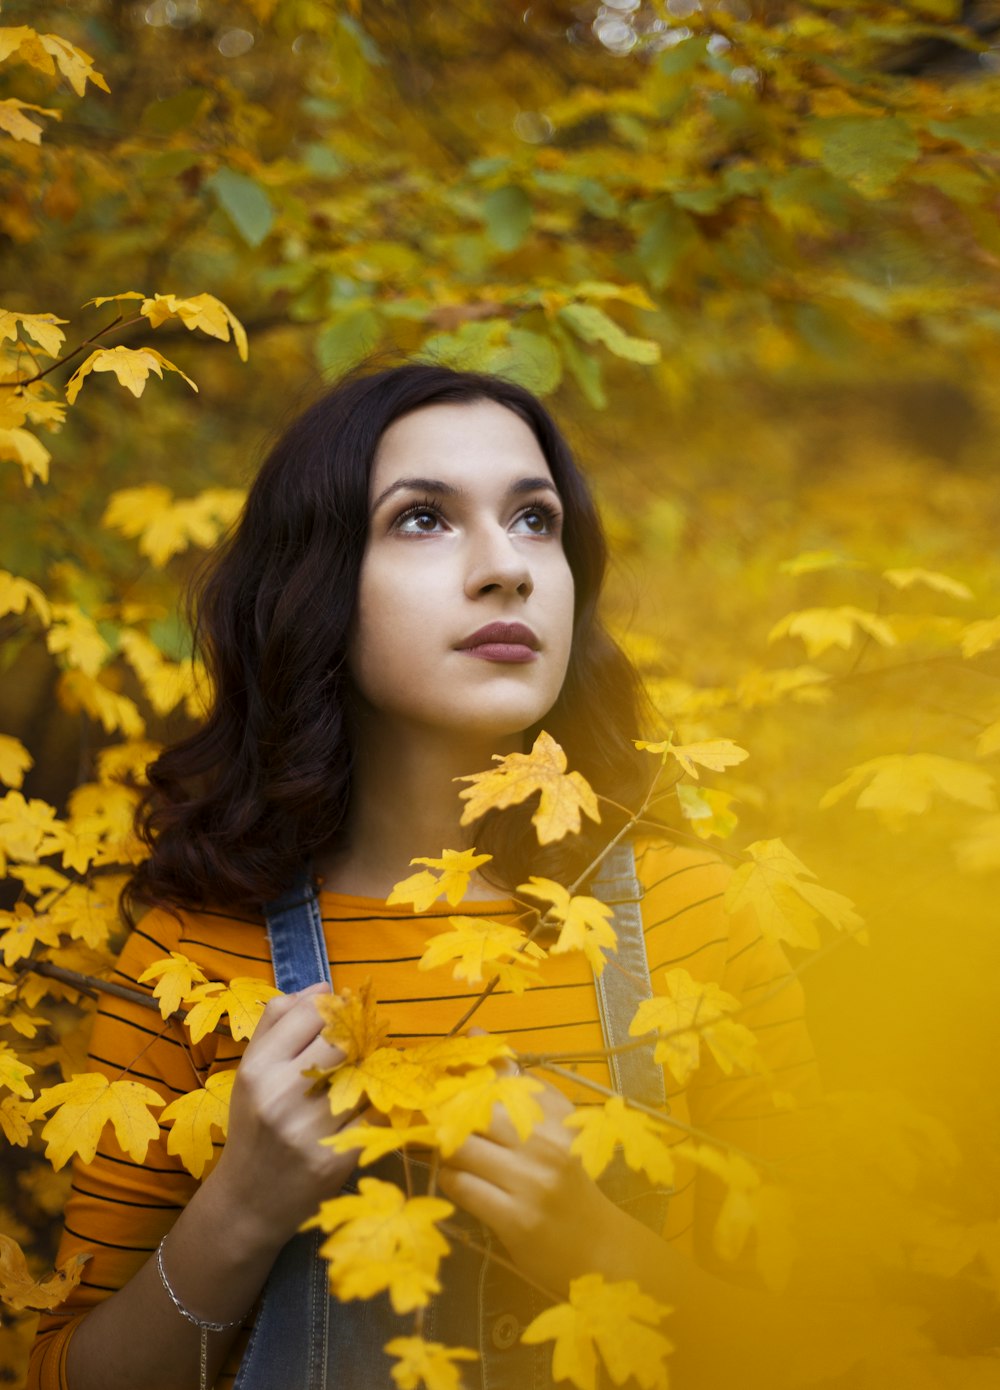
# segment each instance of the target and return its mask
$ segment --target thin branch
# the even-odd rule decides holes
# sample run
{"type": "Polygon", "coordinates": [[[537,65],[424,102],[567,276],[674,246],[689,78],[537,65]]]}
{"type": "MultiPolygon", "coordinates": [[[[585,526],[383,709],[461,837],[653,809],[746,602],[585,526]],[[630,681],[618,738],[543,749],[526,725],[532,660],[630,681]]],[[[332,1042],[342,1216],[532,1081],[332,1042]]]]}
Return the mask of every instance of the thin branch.
{"type": "Polygon", "coordinates": [[[105,335],[116,328],[126,328],[143,321],[143,315],[138,315],[132,319],[124,321],[119,313],[116,318],[98,332],[81,342],[78,346],[54,361],[47,367],[37,372],[34,376],[0,384],[9,388],[16,389],[35,383],[67,363],[105,335]]]}
{"type": "Polygon", "coordinates": [[[621,1096],[614,1090],[565,1068],[540,1060],[537,1064],[537,1069],[545,1071],[598,1093],[608,1099],[621,1098],[628,1107],[639,1111],[668,1127],[673,1128],[725,1151],[737,1154],[757,1166],[773,1172],[777,1165],[727,1140],[722,1140],[708,1132],[679,1120],[672,1116],[627,1096],[621,1096]]]}
{"type": "MultiPolygon", "coordinates": [[[[27,959],[15,962],[13,969],[20,974],[32,973],[55,979],[70,986],[91,998],[96,998],[100,993],[120,998],[152,1011],[161,1017],[158,1002],[151,996],[117,983],[67,969],[45,961],[27,959]]],[[[221,1020],[212,1031],[223,1036],[232,1037],[231,1031],[221,1020]]],[[[186,1010],[178,1010],[168,1016],[167,1021],[176,1020],[182,1023],[188,1014],[186,1010]]]]}

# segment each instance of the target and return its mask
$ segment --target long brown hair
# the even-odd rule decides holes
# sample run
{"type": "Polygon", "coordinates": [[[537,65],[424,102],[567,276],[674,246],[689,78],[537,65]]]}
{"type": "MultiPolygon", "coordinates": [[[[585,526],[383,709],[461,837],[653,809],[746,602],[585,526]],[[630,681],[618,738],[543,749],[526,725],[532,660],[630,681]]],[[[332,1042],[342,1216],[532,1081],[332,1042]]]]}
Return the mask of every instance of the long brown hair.
{"type": "MultiPolygon", "coordinates": [[[[640,691],[635,671],[597,619],[597,603],[606,565],[606,547],[593,499],[553,418],[532,393],[504,379],[413,362],[373,372],[355,371],[326,392],[289,427],[268,455],[249,493],[239,524],[214,555],[192,598],[195,647],[209,671],[213,692],[212,710],[197,731],[163,751],[148,769],[149,785],[137,823],[151,856],[138,866],[123,896],[124,913],[133,922],[141,905],[256,908],[278,894],[318,849],[335,842],[344,825],[351,794],[351,685],[345,660],[368,524],[370,471],[381,436],[394,420],[429,404],[493,400],[513,410],[531,427],[546,459],[564,508],[563,544],[576,586],[572,653],[562,692],[543,723],[598,792],[632,805],[641,793],[644,772],[630,740],[639,734],[640,691]]],[[[590,846],[586,835],[540,857],[528,819],[531,806],[484,817],[476,828],[475,843],[493,854],[497,881],[513,886],[528,872],[582,864],[590,846]]]]}

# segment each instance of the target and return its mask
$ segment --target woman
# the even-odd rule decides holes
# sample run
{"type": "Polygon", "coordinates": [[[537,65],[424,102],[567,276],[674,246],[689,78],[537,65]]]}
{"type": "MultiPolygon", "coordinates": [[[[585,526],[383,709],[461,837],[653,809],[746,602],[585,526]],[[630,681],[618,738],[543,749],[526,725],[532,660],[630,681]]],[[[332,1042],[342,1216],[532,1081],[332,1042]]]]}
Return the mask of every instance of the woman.
{"type": "MultiPolygon", "coordinates": [[[[413,364],[344,380],[288,429],[263,466],[236,532],[217,560],[200,598],[197,635],[214,680],[214,707],[203,728],[154,762],[144,830],[152,852],[130,884],[129,907],[150,906],[119,959],[119,977],[130,982],[173,949],[196,959],[212,980],[254,973],[294,989],[270,1003],[247,1049],[213,1034],[191,1048],[178,1025],[158,1030],[143,1010],[116,1002],[99,1010],[90,1064],[116,1077],[124,1068],[169,1099],[238,1062],[227,1144],[204,1182],[195,1183],[161,1142],[138,1169],[107,1135],[92,1166],[77,1166],[61,1255],[92,1250],[84,1281],[59,1314],[46,1318],[34,1350],[30,1385],[63,1390],[171,1390],[213,1383],[243,1389],[389,1385],[386,1338],[409,1330],[367,1301],[305,1314],[316,1261],[294,1234],[321,1202],[352,1181],[355,1160],[317,1142],[350,1120],[303,1090],[301,1071],[338,1062],[314,1003],[328,959],[335,991],[371,977],[399,1044],[448,1032],[477,992],[460,982],[414,971],[426,937],[447,924],[444,903],[421,913],[384,902],[415,857],[472,844],[494,857],[471,881],[461,912],[515,921],[511,892],[533,871],[570,882],[615,831],[615,804],[637,805],[645,774],[629,740],[640,732],[635,676],[595,616],[605,554],[594,506],[555,423],[531,393],[496,378],[413,364]],[[492,756],[524,749],[543,726],[604,798],[602,825],[542,856],[523,808],[492,815],[463,831],[455,779],[488,767],[492,756]],[[272,975],[276,924],[287,906],[313,902],[306,865],[319,880],[320,966],[314,977],[272,975]]],[[[632,1278],[679,1312],[691,1365],[719,1366],[714,1320],[722,1313],[738,1345],[758,1313],[754,1298],[703,1269],[720,1194],[679,1163],[668,1213],[662,1194],[589,1179],[571,1154],[563,1117],[600,1096],[572,1081],[544,1090],[545,1121],[522,1143],[503,1112],[440,1167],[438,1189],[507,1265],[464,1251],[444,1261],[445,1288],[430,1313],[430,1336],[480,1352],[465,1382],[516,1387],[548,1383],[549,1350],[523,1348],[518,1336],[542,1288],[562,1297],[575,1274],[595,1270],[612,1279],[632,1278]],[[468,1302],[477,1277],[496,1295],[491,1305],[468,1302]]],[[[767,1058],[806,1105],[812,1099],[813,1064],[795,986],[775,999],[774,982],[788,967],[748,922],[724,916],[720,870],[712,857],[653,841],[637,843],[633,862],[646,895],[642,912],[621,904],[661,991],[664,967],[677,963],[752,1002],[755,987],[766,999],[747,1021],[767,1028],[767,1058]]],[[[638,994],[608,1006],[581,955],[549,957],[540,987],[519,995],[497,989],[474,1019],[527,1052],[592,1053],[602,1048],[601,1023],[625,1038],[646,967],[629,975],[638,994]]],[[[672,1115],[738,1144],[781,1156],[790,1140],[759,1080],[728,1081],[706,1064],[669,1103],[672,1115]]],[[[662,1073],[644,1052],[636,1082],[665,1107],[662,1073]]],[[[610,1081],[606,1063],[580,1064],[581,1080],[610,1081]]],[[[630,898],[605,880],[604,896],[630,898]]]]}

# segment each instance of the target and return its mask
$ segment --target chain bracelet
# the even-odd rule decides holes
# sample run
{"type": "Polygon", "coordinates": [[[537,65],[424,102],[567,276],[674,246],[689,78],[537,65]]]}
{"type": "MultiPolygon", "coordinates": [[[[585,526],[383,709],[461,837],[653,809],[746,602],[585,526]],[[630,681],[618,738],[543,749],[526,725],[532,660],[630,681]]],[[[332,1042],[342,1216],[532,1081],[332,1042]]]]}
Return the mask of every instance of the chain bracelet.
{"type": "Polygon", "coordinates": [[[208,1381],[208,1333],[225,1331],[239,1326],[243,1323],[245,1315],[232,1321],[217,1322],[200,1319],[190,1312],[179,1299],[169,1281],[163,1265],[162,1252],[166,1237],[162,1237],[156,1251],[155,1260],[160,1280],[163,1287],[177,1311],[189,1322],[198,1328],[200,1345],[200,1373],[199,1384],[200,1390],[209,1390],[208,1381]]]}

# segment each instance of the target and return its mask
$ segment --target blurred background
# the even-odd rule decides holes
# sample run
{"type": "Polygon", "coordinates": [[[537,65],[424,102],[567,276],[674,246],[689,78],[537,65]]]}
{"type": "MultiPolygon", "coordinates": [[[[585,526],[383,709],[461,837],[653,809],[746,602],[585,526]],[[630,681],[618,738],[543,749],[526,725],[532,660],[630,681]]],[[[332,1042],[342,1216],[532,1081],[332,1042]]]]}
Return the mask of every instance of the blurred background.
{"type": "MultiPolygon", "coordinates": [[[[829,939],[802,964],[812,1024],[842,1140],[841,1195],[855,1222],[844,1248],[873,1300],[868,1330],[811,1379],[829,1387],[1000,1385],[1000,1105],[997,1101],[1000,831],[994,776],[1000,745],[1000,492],[997,485],[1000,342],[1000,4],[932,0],[834,5],[767,0],[397,4],[311,0],[5,0],[0,18],[0,494],[3,517],[0,720],[11,788],[83,823],[76,787],[101,785],[100,750],[174,737],[198,709],[178,595],[194,566],[231,519],[269,439],[340,369],[413,355],[513,376],[547,398],[595,485],[616,555],[607,611],[657,702],[660,738],[733,737],[752,754],[735,772],[705,778],[677,804],[676,827],[738,861],[749,843],[780,836],[823,884],[851,897],[868,924],[869,944],[829,939]],[[153,347],[198,385],[168,371],[137,398],[95,369],[66,411],[65,382],[94,349],[153,347]],[[207,293],[247,327],[250,359],[241,362],[231,319],[176,306],[207,293]],[[39,47],[29,33],[60,35],[93,61],[39,47]],[[56,316],[66,341],[55,340],[30,315],[56,316]],[[176,296],[157,327],[153,295],[176,296]]],[[[66,1186],[9,1127],[0,1183],[0,1223],[44,1268],[66,1186]]],[[[55,1009],[45,1030],[1,1033],[42,1067],[63,1067],[80,1038],[55,1009]]],[[[117,941],[110,875],[95,888],[84,859],[75,881],[102,926],[86,944],[97,974],[117,941]]],[[[15,868],[46,856],[40,832],[13,847],[4,907],[46,900],[15,868]]],[[[0,1332],[0,1383],[18,1384],[31,1318],[10,1314],[0,1332]]],[[[92,832],[110,843],[129,807],[109,801],[92,832]]]]}

